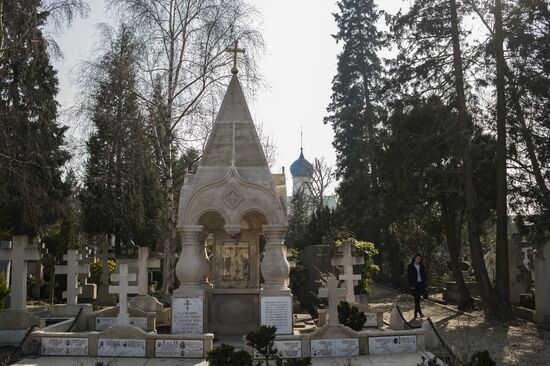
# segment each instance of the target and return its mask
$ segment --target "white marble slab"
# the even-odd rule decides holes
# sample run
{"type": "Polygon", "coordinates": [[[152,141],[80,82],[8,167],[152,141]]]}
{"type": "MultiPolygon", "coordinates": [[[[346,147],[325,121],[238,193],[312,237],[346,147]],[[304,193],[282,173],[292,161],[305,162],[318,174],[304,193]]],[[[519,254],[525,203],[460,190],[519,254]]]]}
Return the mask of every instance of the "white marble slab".
{"type": "Polygon", "coordinates": [[[365,313],[367,319],[364,324],[365,327],[378,327],[378,314],[376,313],[365,313]]]}
{"type": "MultiPolygon", "coordinates": [[[[97,317],[95,326],[97,331],[102,331],[112,326],[117,324],[117,317],[97,317]]],[[[147,331],[147,317],[129,317],[130,323],[129,325],[141,328],[145,331],[147,331]]]]}
{"type": "Polygon", "coordinates": [[[292,300],[290,296],[274,296],[272,297],[261,297],[261,325],[276,326],[277,328],[276,334],[293,334],[292,311],[292,300]]]}
{"type": "Polygon", "coordinates": [[[369,354],[375,355],[376,354],[388,354],[409,353],[413,353],[417,352],[416,336],[412,335],[407,336],[393,336],[371,337],[368,338],[368,348],[369,354]]]}
{"type": "Polygon", "coordinates": [[[47,355],[54,356],[52,355],[83,356],[88,356],[88,338],[55,338],[45,337],[41,339],[41,355],[47,355]]]}
{"type": "Polygon", "coordinates": [[[311,355],[313,358],[322,357],[351,357],[359,355],[359,343],[357,338],[352,338],[348,339],[333,339],[311,340],[311,355]]]}
{"type": "Polygon", "coordinates": [[[175,334],[196,335],[203,334],[204,324],[204,297],[196,297],[194,298],[172,298],[172,324],[171,333],[175,334]]]}
{"type": "Polygon", "coordinates": [[[145,357],[145,339],[113,339],[99,338],[98,341],[98,357],[145,357]]]}
{"type": "Polygon", "coordinates": [[[204,357],[203,340],[165,340],[157,339],[155,343],[155,357],[162,358],[194,358],[201,359],[204,357]]]}
{"type": "MultiPolygon", "coordinates": [[[[302,344],[301,340],[289,340],[287,341],[274,341],[274,346],[277,350],[278,357],[285,359],[294,358],[302,358],[302,344]]],[[[263,359],[263,356],[254,348],[254,359],[263,359]]]]}

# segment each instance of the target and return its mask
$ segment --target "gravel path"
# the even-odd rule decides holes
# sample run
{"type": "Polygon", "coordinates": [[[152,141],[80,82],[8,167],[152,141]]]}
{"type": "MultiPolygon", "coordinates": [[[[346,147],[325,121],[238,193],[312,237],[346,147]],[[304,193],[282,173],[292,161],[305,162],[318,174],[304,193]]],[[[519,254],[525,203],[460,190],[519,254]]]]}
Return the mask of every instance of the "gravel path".
{"type": "MultiPolygon", "coordinates": [[[[505,324],[485,321],[481,311],[476,311],[465,314],[460,313],[429,301],[423,301],[422,305],[425,316],[430,317],[447,343],[452,346],[459,357],[466,358],[477,351],[488,350],[491,356],[499,366],[550,366],[550,331],[543,330],[532,323],[517,321],[505,324]]],[[[412,296],[390,289],[373,284],[372,291],[369,301],[372,307],[387,310],[384,320],[389,321],[389,311],[395,303],[400,306],[406,319],[410,320],[413,316],[414,305],[412,296]]]]}

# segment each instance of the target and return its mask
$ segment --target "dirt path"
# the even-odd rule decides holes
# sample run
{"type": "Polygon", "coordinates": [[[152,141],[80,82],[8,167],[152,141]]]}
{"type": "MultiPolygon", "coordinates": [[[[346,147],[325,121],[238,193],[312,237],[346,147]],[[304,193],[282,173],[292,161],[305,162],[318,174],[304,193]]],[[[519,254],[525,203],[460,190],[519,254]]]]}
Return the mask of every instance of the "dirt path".
{"type": "MultiPolygon", "coordinates": [[[[534,324],[521,321],[516,321],[505,324],[484,321],[481,311],[476,311],[466,314],[462,314],[435,303],[424,300],[422,304],[425,316],[430,317],[447,343],[452,346],[458,356],[467,358],[476,351],[488,350],[491,356],[499,366],[550,366],[550,331],[542,330],[534,324]]],[[[374,284],[369,301],[373,307],[387,310],[384,320],[389,321],[389,311],[395,303],[400,306],[406,319],[410,320],[413,316],[414,305],[412,296],[374,284]]]]}

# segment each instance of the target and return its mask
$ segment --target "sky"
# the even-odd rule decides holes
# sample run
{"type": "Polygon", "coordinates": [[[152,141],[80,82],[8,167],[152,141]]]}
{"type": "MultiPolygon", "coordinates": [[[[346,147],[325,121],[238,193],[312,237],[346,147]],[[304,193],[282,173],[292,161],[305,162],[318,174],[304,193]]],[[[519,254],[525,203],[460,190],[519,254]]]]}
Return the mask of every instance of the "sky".
{"type": "MultiPolygon", "coordinates": [[[[303,130],[304,155],[309,161],[323,157],[333,167],[337,159],[332,144],[333,134],[331,126],[323,124],[323,119],[327,114],[326,109],[330,101],[331,83],[336,71],[336,65],[339,46],[331,36],[337,31],[332,14],[337,10],[336,1],[330,0],[248,0],[260,13],[259,25],[265,42],[265,53],[258,62],[265,86],[252,98],[248,98],[249,107],[256,123],[262,123],[267,134],[271,135],[277,147],[277,161],[272,172],[280,172],[284,165],[287,176],[287,188],[291,191],[289,166],[298,158],[300,151],[300,129],[303,130]]],[[[75,20],[73,26],[55,38],[64,54],[64,59],[54,61],[54,66],[58,71],[60,90],[58,98],[62,110],[66,110],[73,105],[77,89],[74,78],[78,65],[89,57],[98,46],[99,37],[98,24],[112,22],[103,0],[87,0],[91,10],[88,18],[75,20]]],[[[379,9],[393,13],[408,2],[399,0],[379,0],[379,9]]]]}

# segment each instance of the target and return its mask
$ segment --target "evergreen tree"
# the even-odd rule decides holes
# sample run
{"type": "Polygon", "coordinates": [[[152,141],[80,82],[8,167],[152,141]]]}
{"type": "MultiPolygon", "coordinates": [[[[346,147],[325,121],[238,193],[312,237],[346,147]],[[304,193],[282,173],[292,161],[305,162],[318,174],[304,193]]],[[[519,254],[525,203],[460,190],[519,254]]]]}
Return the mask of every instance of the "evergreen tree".
{"type": "Polygon", "coordinates": [[[288,228],[285,239],[287,245],[292,248],[302,248],[305,246],[307,230],[307,226],[310,218],[310,206],[306,195],[302,190],[298,190],[294,195],[290,203],[290,211],[288,221],[288,228]]]}
{"type": "Polygon", "coordinates": [[[337,154],[337,162],[336,175],[341,181],[337,191],[344,223],[360,238],[380,243],[382,227],[380,203],[380,185],[378,169],[378,154],[380,147],[377,137],[379,133],[378,128],[381,112],[377,102],[380,96],[382,66],[377,54],[382,45],[381,35],[376,26],[379,16],[373,0],[340,0],[338,4],[339,12],[334,15],[339,30],[334,36],[337,42],[343,42],[343,50],[338,56],[337,73],[333,81],[331,102],[328,108],[329,115],[323,121],[332,125],[335,135],[333,143],[337,154]]]}
{"type": "Polygon", "coordinates": [[[94,129],[87,143],[89,157],[85,166],[84,188],[81,196],[83,229],[88,233],[98,234],[103,233],[114,234],[116,238],[116,251],[120,252],[122,243],[129,245],[134,240],[136,244],[155,246],[159,236],[160,184],[153,165],[153,152],[146,132],[145,119],[140,111],[137,97],[134,91],[136,86],[136,67],[135,60],[138,49],[134,40],[132,30],[123,24],[115,38],[108,39],[109,49],[92,70],[96,82],[92,89],[90,114],[94,129]]]}
{"type": "Polygon", "coordinates": [[[1,1],[2,13],[1,31],[2,35],[2,55],[0,62],[0,155],[0,230],[18,234],[26,234],[33,235],[46,225],[55,222],[62,214],[63,202],[68,193],[67,185],[62,182],[62,167],[70,155],[62,148],[65,129],[57,123],[57,104],[55,100],[58,90],[58,83],[55,71],[50,63],[46,42],[42,30],[48,15],[39,11],[41,4],[41,0],[22,0],[20,1],[1,1]]]}

